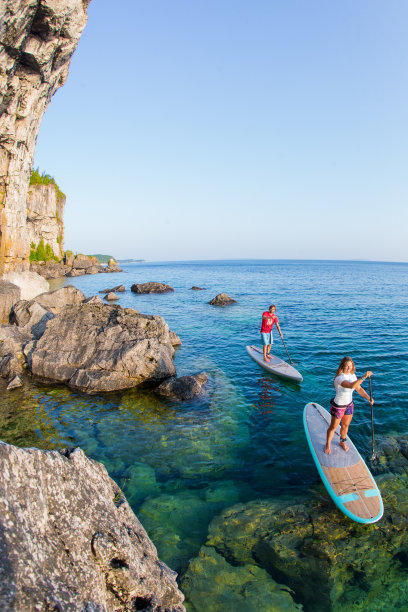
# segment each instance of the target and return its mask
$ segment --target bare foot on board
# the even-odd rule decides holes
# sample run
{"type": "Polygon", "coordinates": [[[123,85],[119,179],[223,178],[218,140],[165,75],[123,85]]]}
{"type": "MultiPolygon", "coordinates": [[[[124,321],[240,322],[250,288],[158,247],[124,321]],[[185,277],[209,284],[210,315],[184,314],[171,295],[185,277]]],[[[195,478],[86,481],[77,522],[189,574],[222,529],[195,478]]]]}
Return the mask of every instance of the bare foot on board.
{"type": "Polygon", "coordinates": [[[325,454],[331,455],[329,454],[331,454],[331,450],[330,445],[329,447],[326,443],[324,450],[325,454]]]}
{"type": "Polygon", "coordinates": [[[341,448],[342,448],[346,453],[349,449],[348,445],[345,442],[341,442],[339,443],[341,448]]]}

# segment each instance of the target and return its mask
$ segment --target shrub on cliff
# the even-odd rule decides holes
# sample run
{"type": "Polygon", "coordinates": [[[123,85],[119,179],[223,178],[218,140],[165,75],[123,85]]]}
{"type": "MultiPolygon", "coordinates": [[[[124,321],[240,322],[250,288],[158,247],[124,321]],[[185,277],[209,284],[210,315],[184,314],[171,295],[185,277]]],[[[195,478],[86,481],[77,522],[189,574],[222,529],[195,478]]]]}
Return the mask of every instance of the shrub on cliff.
{"type": "Polygon", "coordinates": [[[30,253],[29,260],[30,262],[55,260],[55,261],[59,262],[59,257],[55,256],[52,248],[50,244],[45,244],[42,236],[37,247],[34,242],[31,243],[30,248],[30,253]]]}
{"type": "Polygon", "coordinates": [[[53,184],[57,192],[57,201],[60,201],[66,197],[64,193],[62,192],[52,176],[44,172],[40,173],[38,168],[33,170],[30,179],[30,185],[46,185],[53,184]]]}

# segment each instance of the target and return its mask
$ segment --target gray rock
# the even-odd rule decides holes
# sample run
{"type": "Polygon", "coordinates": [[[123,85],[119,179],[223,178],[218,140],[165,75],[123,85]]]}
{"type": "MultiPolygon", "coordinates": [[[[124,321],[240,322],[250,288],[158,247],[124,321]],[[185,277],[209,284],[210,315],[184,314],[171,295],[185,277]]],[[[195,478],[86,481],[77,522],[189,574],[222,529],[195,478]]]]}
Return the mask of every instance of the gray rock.
{"type": "Polygon", "coordinates": [[[99,293],[103,294],[107,294],[111,292],[125,292],[126,290],[124,285],[119,285],[109,289],[107,289],[99,291],[99,293]]]}
{"type": "Polygon", "coordinates": [[[23,352],[24,347],[31,339],[31,335],[22,331],[18,327],[11,325],[0,325],[0,376],[11,381],[16,375],[20,375],[24,373],[25,359],[23,352]]]}
{"type": "Polygon", "coordinates": [[[104,266],[100,266],[94,265],[86,269],[86,274],[96,274],[102,271],[103,267],[104,266]]]}
{"type": "Polygon", "coordinates": [[[82,275],[83,275],[86,273],[85,269],[76,269],[72,268],[66,275],[68,277],[76,277],[82,275]]]}
{"type": "Polygon", "coordinates": [[[192,376],[184,376],[179,378],[173,377],[166,380],[155,389],[156,393],[174,400],[186,400],[191,399],[201,393],[203,385],[207,382],[208,378],[207,374],[203,372],[192,376]]]}
{"type": "Polygon", "coordinates": [[[172,359],[174,350],[171,344],[168,325],[160,316],[143,315],[131,309],[125,309],[115,305],[88,303],[78,305],[66,306],[48,324],[42,337],[25,351],[32,373],[41,379],[52,380],[64,383],[72,387],[89,393],[131,388],[147,380],[159,381],[175,374],[175,367],[172,359]]]}
{"type": "Polygon", "coordinates": [[[103,303],[100,297],[98,296],[91,296],[83,301],[83,303],[90,304],[95,304],[93,303],[101,304],[103,303]]]}
{"type": "Polygon", "coordinates": [[[87,458],[82,450],[44,451],[33,449],[21,449],[0,442],[0,525],[1,529],[0,586],[0,607],[4,612],[45,610],[109,612],[129,612],[133,610],[148,610],[152,612],[184,612],[183,597],[176,584],[176,574],[158,558],[156,549],[118,487],[109,477],[103,465],[87,458]]]}
{"type": "Polygon", "coordinates": [[[71,271],[71,267],[67,265],[62,262],[49,261],[47,262],[34,262],[30,264],[30,271],[35,272],[41,276],[46,279],[50,279],[59,278],[65,276],[67,272],[71,271]]]}
{"type": "Polygon", "coordinates": [[[202,288],[197,286],[193,286],[192,288],[191,286],[191,289],[197,291],[201,291],[205,289],[202,288]]]}
{"type": "Polygon", "coordinates": [[[22,380],[18,374],[16,374],[10,381],[8,385],[7,384],[7,389],[8,391],[13,390],[17,388],[19,388],[23,386],[22,380]]]}
{"type": "Polygon", "coordinates": [[[220,293],[212,299],[209,303],[210,305],[223,306],[228,305],[237,302],[225,293],[220,293]]]}
{"type": "Polygon", "coordinates": [[[34,301],[54,313],[58,312],[59,309],[70,304],[81,304],[85,299],[83,292],[71,285],[68,285],[54,291],[44,293],[34,298],[34,301]]]}
{"type": "Polygon", "coordinates": [[[21,291],[20,287],[8,281],[0,280],[0,323],[8,323],[11,310],[14,304],[21,299],[21,291]]]}
{"type": "Polygon", "coordinates": [[[170,286],[163,283],[153,282],[147,282],[149,283],[137,284],[133,284],[131,287],[131,291],[137,294],[160,293],[174,292],[174,288],[170,286]]]}
{"type": "Polygon", "coordinates": [[[109,273],[122,272],[123,270],[117,265],[110,264],[103,269],[104,272],[109,273]]]}
{"type": "Polygon", "coordinates": [[[20,287],[21,289],[21,295],[20,299],[25,300],[30,300],[40,294],[49,290],[49,283],[42,277],[38,274],[27,270],[23,272],[10,271],[4,275],[4,279],[20,287]]]}
{"type": "Polygon", "coordinates": [[[22,331],[29,333],[36,338],[39,338],[44,332],[47,322],[55,316],[53,314],[34,300],[27,301],[25,300],[21,300],[14,305],[10,318],[11,322],[20,327],[22,331]]]}
{"type": "Polygon", "coordinates": [[[173,348],[175,346],[179,346],[182,344],[181,340],[177,334],[173,331],[170,330],[170,340],[172,344],[173,348]]]}
{"type": "Polygon", "coordinates": [[[105,295],[104,299],[110,301],[114,301],[119,299],[119,298],[115,293],[111,292],[110,292],[106,295],[105,295]]]}

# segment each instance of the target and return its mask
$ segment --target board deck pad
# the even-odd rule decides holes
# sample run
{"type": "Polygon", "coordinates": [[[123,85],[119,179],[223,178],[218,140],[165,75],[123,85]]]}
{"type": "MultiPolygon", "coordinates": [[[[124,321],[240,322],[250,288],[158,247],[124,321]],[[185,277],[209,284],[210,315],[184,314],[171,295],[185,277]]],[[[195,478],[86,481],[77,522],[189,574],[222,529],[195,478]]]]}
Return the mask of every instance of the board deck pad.
{"type": "Polygon", "coordinates": [[[263,358],[263,350],[256,346],[247,346],[246,349],[248,353],[256,363],[268,371],[272,373],[287,379],[298,382],[302,382],[304,377],[291,365],[274,355],[270,355],[270,362],[265,362],[263,358]]]}
{"type": "Polygon", "coordinates": [[[330,414],[321,406],[315,403],[310,403],[305,406],[303,419],[306,435],[311,453],[323,482],[337,507],[345,513],[351,519],[361,523],[373,523],[380,519],[383,513],[383,505],[380,492],[369,470],[351,440],[347,436],[347,444],[350,450],[346,452],[340,447],[339,427],[336,431],[331,444],[331,454],[327,455],[324,451],[326,440],[326,432],[331,420],[330,414]]]}

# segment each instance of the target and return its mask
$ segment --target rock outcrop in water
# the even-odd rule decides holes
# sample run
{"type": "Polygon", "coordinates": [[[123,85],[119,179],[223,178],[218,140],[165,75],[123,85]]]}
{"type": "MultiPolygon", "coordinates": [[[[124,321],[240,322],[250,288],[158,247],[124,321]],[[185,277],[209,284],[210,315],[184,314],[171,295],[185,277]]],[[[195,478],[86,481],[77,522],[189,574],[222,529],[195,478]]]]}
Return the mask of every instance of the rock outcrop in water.
{"type": "Polygon", "coordinates": [[[172,377],[166,380],[157,387],[155,391],[160,395],[176,401],[178,400],[185,401],[201,394],[203,386],[208,382],[208,375],[203,372],[198,374],[190,376],[183,376],[178,378],[172,377]]]}
{"type": "Polygon", "coordinates": [[[210,305],[223,306],[229,305],[237,302],[233,299],[227,294],[225,293],[220,293],[212,299],[209,303],[210,305]]]}
{"type": "Polygon", "coordinates": [[[408,554],[408,436],[401,436],[397,439],[387,438],[378,444],[379,462],[376,469],[384,473],[375,476],[384,500],[384,516],[377,524],[361,525],[346,518],[334,505],[321,484],[309,498],[291,501],[268,499],[232,506],[211,522],[207,541],[198,557],[192,560],[181,584],[183,591],[195,610],[199,611],[205,583],[208,609],[222,609],[222,601],[235,601],[238,610],[240,602],[242,609],[263,609],[261,602],[271,592],[282,598],[280,603],[275,603],[277,610],[295,610],[299,604],[308,612],[339,612],[346,610],[369,612],[376,610],[404,610],[408,600],[408,582],[406,578],[408,554]]]}
{"type": "Polygon", "coordinates": [[[159,294],[171,292],[174,292],[174,288],[169,285],[163,283],[153,282],[147,282],[149,283],[135,284],[131,285],[131,291],[137,294],[151,294],[149,293],[159,294]]]}
{"type": "Polygon", "coordinates": [[[176,584],[176,574],[159,560],[156,549],[117,486],[109,477],[104,466],[87,458],[82,450],[50,451],[17,448],[0,442],[0,607],[4,612],[46,610],[117,612],[140,610],[155,612],[184,612],[183,597],[176,584]]]}
{"type": "Polygon", "coordinates": [[[25,347],[25,352],[31,372],[40,379],[64,383],[73,388],[87,392],[107,391],[131,388],[145,381],[160,381],[177,373],[173,361],[174,350],[171,343],[168,326],[162,317],[140,314],[136,311],[106,304],[90,303],[65,306],[52,320],[48,321],[45,331],[40,338],[25,347]]]}
{"type": "Polygon", "coordinates": [[[29,266],[30,241],[27,230],[27,197],[36,140],[42,117],[55,91],[64,84],[68,75],[69,63],[86,23],[88,0],[3,0],[0,6],[0,134],[1,141],[0,156],[0,275],[9,270],[27,270],[29,266]]]}

